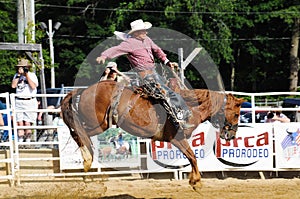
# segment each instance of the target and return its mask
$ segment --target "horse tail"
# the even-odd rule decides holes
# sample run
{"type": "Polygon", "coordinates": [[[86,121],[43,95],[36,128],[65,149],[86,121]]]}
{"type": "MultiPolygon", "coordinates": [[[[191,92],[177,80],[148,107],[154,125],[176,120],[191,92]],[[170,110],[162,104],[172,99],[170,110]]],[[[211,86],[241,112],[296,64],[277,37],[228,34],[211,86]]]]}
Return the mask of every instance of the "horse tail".
{"type": "Polygon", "coordinates": [[[62,100],[61,104],[61,108],[63,119],[65,123],[68,127],[71,135],[80,148],[84,161],[84,170],[87,171],[90,169],[93,159],[93,154],[92,143],[83,126],[80,120],[78,113],[75,108],[73,101],[73,99],[75,99],[82,93],[84,89],[75,89],[67,94],[65,98],[62,100]]]}

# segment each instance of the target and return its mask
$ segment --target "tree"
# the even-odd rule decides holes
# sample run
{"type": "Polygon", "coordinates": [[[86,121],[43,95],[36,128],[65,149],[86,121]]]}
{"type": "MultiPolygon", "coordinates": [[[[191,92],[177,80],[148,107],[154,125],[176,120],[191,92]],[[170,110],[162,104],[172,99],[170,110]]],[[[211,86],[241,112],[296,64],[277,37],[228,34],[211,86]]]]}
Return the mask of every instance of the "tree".
{"type": "Polygon", "coordinates": [[[235,79],[239,85],[236,85],[239,90],[252,91],[262,91],[266,90],[271,91],[281,91],[288,90],[289,86],[289,71],[290,67],[289,60],[289,53],[290,45],[289,41],[292,34],[291,24],[293,24],[293,18],[299,15],[299,7],[292,1],[276,0],[259,2],[255,1],[242,1],[246,7],[240,5],[241,9],[247,8],[245,12],[241,12],[242,17],[239,18],[243,21],[242,26],[237,25],[233,25],[232,29],[237,40],[234,44],[235,52],[235,58],[237,70],[237,75],[235,79]],[[280,81],[280,84],[275,83],[280,81]]]}
{"type": "MultiPolygon", "coordinates": [[[[138,0],[134,1],[122,0],[115,1],[75,0],[62,1],[56,0],[36,1],[36,23],[46,22],[51,18],[53,22],[60,21],[63,25],[55,34],[54,40],[56,68],[56,84],[58,88],[61,84],[72,86],[76,77],[81,79],[87,85],[91,84],[97,76],[101,75],[101,69],[105,66],[86,64],[85,59],[94,48],[112,35],[115,30],[123,31],[130,29],[129,22],[139,18],[151,22],[153,26],[177,31],[189,36],[205,49],[219,69],[227,90],[249,91],[253,92],[260,91],[280,91],[289,90],[290,84],[290,77],[297,77],[298,66],[297,61],[298,57],[297,36],[292,31],[295,26],[295,19],[299,18],[299,6],[295,0],[289,1],[279,0],[257,1],[242,0],[238,1],[226,0],[168,0],[164,1],[156,0],[138,0]],[[296,39],[291,49],[292,34],[296,39]],[[291,53],[295,59],[290,58],[291,53]],[[281,82],[275,85],[274,82],[281,82]],[[291,63],[295,63],[292,68],[291,63]]],[[[17,42],[16,3],[0,3],[1,9],[0,42],[17,42]]],[[[18,54],[5,51],[0,51],[1,60],[0,79],[3,85],[9,86],[18,54]]],[[[200,75],[189,65],[186,71],[186,77],[195,89],[205,87],[200,75]]],[[[47,36],[44,32],[45,37],[35,42],[42,43],[45,66],[50,64],[47,36]]],[[[129,66],[127,59],[121,57],[116,60],[123,71],[128,70],[129,66]]],[[[204,69],[206,77],[212,78],[215,73],[204,69]]],[[[177,54],[168,53],[170,60],[177,60],[177,54]]],[[[50,82],[50,71],[45,70],[46,82],[50,82]]],[[[96,52],[93,56],[97,56],[101,52],[96,52]]],[[[187,49],[185,53],[191,53],[187,49]]],[[[294,84],[298,81],[294,79],[294,84]]]]}
{"type": "Polygon", "coordinates": [[[289,90],[294,92],[297,91],[298,81],[299,62],[298,52],[299,46],[299,36],[300,28],[299,30],[300,22],[300,18],[295,18],[294,21],[293,32],[291,41],[290,60],[290,85],[289,90]]]}
{"type": "MultiPolygon", "coordinates": [[[[16,21],[16,14],[15,4],[13,3],[0,3],[1,8],[0,13],[0,42],[14,42],[17,40],[17,36],[16,31],[17,30],[16,25],[14,22],[16,21]]],[[[17,62],[17,58],[18,54],[16,52],[8,51],[1,51],[0,49],[0,66],[1,64],[0,77],[1,84],[4,87],[0,88],[0,92],[10,91],[10,86],[12,78],[15,72],[15,66],[17,62]]]]}

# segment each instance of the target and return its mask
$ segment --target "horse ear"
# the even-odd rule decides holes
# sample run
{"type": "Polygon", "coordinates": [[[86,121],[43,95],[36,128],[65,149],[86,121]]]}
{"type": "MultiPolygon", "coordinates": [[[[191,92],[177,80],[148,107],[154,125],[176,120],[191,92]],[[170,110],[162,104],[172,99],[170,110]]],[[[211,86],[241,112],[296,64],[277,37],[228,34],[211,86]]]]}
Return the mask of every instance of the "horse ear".
{"type": "Polygon", "coordinates": [[[242,103],[248,101],[242,98],[238,98],[236,97],[231,93],[230,93],[226,96],[229,98],[231,98],[237,107],[241,106],[242,103]]]}
{"type": "Polygon", "coordinates": [[[246,100],[242,98],[237,98],[237,102],[236,105],[238,106],[242,106],[240,105],[244,102],[246,102],[246,100]]]}

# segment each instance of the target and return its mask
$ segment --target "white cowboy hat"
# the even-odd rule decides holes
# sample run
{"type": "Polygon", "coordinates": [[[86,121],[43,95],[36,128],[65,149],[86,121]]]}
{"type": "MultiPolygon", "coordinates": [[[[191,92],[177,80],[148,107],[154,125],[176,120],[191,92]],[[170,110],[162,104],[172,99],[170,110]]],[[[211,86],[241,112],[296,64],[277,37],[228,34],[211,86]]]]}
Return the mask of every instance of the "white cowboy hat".
{"type": "Polygon", "coordinates": [[[117,64],[116,62],[108,62],[108,65],[107,63],[106,68],[110,68],[118,65],[117,64]]]}
{"type": "Polygon", "coordinates": [[[127,33],[130,34],[131,34],[136,31],[140,30],[144,30],[148,29],[152,27],[152,24],[149,22],[143,22],[143,20],[141,19],[137,19],[139,20],[136,20],[130,23],[131,27],[131,30],[127,33]]]}

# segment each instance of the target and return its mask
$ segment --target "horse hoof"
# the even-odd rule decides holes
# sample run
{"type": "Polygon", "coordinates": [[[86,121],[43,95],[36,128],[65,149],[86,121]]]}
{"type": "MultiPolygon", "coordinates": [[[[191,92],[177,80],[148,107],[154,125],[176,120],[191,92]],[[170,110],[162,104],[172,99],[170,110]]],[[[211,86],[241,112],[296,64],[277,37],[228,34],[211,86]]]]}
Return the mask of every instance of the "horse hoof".
{"type": "Polygon", "coordinates": [[[201,193],[202,186],[201,182],[198,182],[196,183],[192,186],[194,191],[198,192],[196,193],[201,193]]]}
{"type": "Polygon", "coordinates": [[[88,172],[90,170],[91,166],[92,163],[90,162],[84,161],[83,164],[84,168],[84,172],[88,172]]]}
{"type": "Polygon", "coordinates": [[[90,170],[88,169],[90,169],[92,164],[93,158],[90,153],[87,147],[85,146],[81,147],[80,146],[81,153],[84,160],[83,164],[84,168],[85,173],[86,172],[90,170]]]}

